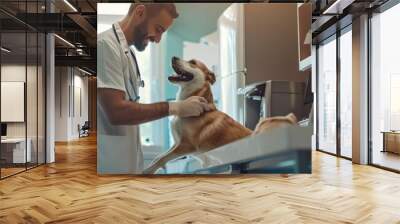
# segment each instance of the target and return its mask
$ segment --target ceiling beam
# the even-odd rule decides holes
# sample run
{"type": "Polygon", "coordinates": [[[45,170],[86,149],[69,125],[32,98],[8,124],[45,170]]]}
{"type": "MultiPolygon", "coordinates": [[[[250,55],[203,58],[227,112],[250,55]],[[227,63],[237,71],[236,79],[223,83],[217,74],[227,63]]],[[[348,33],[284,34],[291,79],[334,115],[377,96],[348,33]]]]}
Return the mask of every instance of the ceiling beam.
{"type": "Polygon", "coordinates": [[[77,24],[77,25],[81,27],[83,31],[87,34],[88,38],[85,40],[90,44],[88,45],[94,46],[96,45],[97,31],[88,21],[88,20],[81,15],[79,14],[68,14],[67,16],[77,24]]]}
{"type": "Polygon", "coordinates": [[[86,67],[95,72],[97,67],[96,58],[89,56],[55,56],[55,65],[58,66],[73,66],[86,67]]]}

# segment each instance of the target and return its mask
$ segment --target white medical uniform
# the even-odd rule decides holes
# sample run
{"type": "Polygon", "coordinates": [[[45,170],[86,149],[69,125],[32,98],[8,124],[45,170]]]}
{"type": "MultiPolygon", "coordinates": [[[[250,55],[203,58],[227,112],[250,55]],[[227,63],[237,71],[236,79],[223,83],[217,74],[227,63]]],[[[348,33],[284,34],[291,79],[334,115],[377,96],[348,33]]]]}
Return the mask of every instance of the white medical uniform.
{"type": "MultiPolygon", "coordinates": [[[[115,125],[111,124],[104,110],[98,102],[97,112],[98,116],[97,125],[98,129],[97,136],[97,172],[100,174],[138,174],[142,172],[143,168],[143,155],[141,149],[139,126],[135,125],[115,125]]],[[[98,88],[107,88],[119,90],[125,92],[125,100],[135,101],[137,96],[139,84],[138,72],[138,68],[136,63],[131,56],[126,54],[129,49],[126,39],[118,23],[115,23],[115,30],[118,34],[119,42],[112,28],[98,35],[97,46],[97,82],[98,88]]]]}

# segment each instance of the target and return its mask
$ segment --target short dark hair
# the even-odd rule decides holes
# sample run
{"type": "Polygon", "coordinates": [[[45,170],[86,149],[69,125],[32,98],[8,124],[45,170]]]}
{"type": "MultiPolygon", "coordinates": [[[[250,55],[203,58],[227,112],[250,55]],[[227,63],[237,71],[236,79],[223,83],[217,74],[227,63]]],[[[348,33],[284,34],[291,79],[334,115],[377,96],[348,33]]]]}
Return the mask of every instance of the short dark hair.
{"type": "Polygon", "coordinates": [[[150,13],[151,14],[157,13],[164,9],[171,15],[173,19],[177,18],[179,15],[176,9],[175,4],[171,3],[132,3],[129,9],[128,13],[129,15],[133,13],[134,9],[139,5],[144,5],[145,7],[150,13]]]}

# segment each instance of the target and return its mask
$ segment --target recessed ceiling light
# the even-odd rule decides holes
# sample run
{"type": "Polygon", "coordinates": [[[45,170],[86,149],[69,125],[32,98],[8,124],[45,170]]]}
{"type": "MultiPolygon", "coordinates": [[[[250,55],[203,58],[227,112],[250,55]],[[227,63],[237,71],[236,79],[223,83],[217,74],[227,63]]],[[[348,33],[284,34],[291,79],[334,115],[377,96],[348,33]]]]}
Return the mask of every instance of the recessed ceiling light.
{"type": "Polygon", "coordinates": [[[1,47],[1,51],[3,51],[7,53],[10,53],[12,51],[4,47],[1,47]]]}
{"type": "Polygon", "coordinates": [[[64,1],[73,11],[78,12],[78,10],[69,2],[67,1],[69,0],[64,0],[64,1]]]}
{"type": "Polygon", "coordinates": [[[56,34],[53,35],[63,42],[68,45],[72,47],[73,48],[75,48],[75,45],[74,45],[70,42],[60,36],[56,34]]]}
{"type": "Polygon", "coordinates": [[[322,14],[342,14],[344,9],[354,2],[356,0],[337,0],[327,8],[322,14]]]}
{"type": "Polygon", "coordinates": [[[78,67],[78,71],[79,70],[84,73],[90,76],[92,76],[92,74],[87,71],[82,69],[78,67]]]}

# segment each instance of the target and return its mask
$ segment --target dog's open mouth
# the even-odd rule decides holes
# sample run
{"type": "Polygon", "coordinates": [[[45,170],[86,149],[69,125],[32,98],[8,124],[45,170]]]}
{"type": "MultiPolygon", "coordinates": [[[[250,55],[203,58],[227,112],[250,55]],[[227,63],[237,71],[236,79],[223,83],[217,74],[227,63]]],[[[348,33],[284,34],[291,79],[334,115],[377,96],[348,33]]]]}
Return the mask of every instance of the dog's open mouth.
{"type": "Polygon", "coordinates": [[[173,61],[172,66],[172,67],[176,73],[177,74],[172,75],[168,77],[168,80],[172,82],[187,82],[192,80],[194,76],[190,73],[183,70],[175,63],[173,61]]]}

